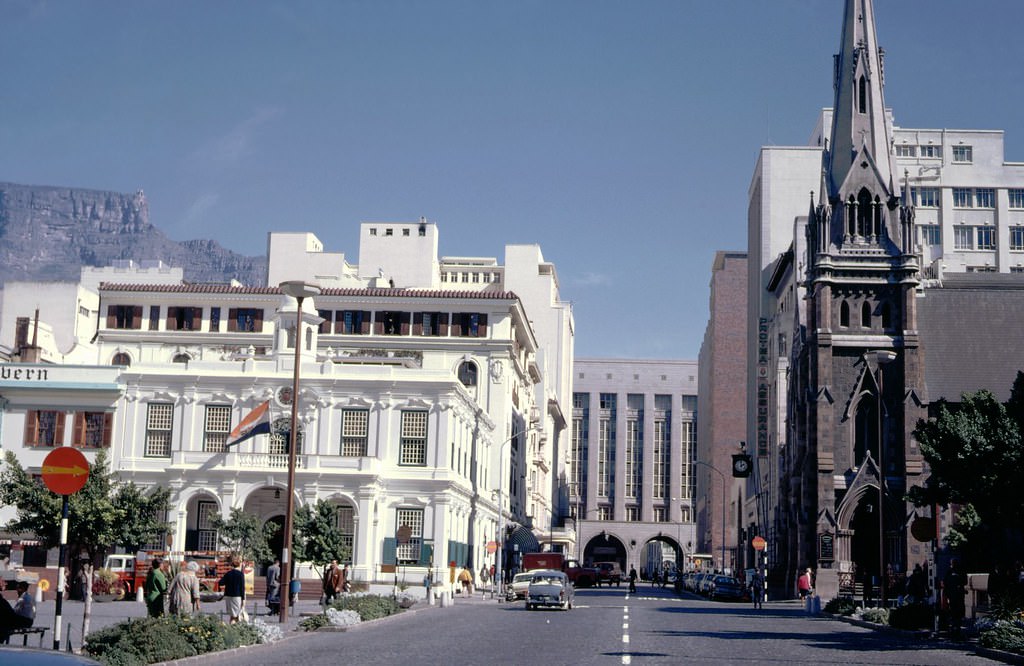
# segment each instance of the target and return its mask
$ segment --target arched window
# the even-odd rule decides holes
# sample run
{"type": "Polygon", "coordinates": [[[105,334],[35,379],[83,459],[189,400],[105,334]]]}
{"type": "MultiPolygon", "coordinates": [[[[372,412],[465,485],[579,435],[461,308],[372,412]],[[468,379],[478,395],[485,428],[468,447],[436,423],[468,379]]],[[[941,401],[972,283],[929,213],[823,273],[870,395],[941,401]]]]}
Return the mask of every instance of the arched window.
{"type": "Polygon", "coordinates": [[[863,75],[859,78],[858,87],[858,107],[859,113],[866,113],[867,101],[866,79],[863,75]]]}
{"type": "Polygon", "coordinates": [[[850,309],[848,304],[845,300],[841,302],[840,309],[840,327],[848,327],[850,322],[850,309]]]}
{"type": "Polygon", "coordinates": [[[478,385],[478,370],[476,364],[470,361],[465,361],[459,366],[458,375],[459,381],[465,386],[469,387],[478,385]]]}
{"type": "Polygon", "coordinates": [[[854,439],[854,465],[860,467],[869,451],[876,462],[878,461],[878,422],[875,395],[865,394],[861,398],[857,406],[854,423],[855,430],[854,439]]]}
{"type": "Polygon", "coordinates": [[[126,353],[122,352],[118,352],[112,357],[111,365],[123,366],[128,367],[131,365],[131,360],[130,356],[126,353]]]}
{"type": "Polygon", "coordinates": [[[180,353],[174,355],[171,362],[178,363],[188,363],[191,359],[189,355],[185,353],[180,353]]]}
{"type": "Polygon", "coordinates": [[[870,302],[866,301],[862,304],[861,319],[861,323],[862,327],[867,328],[871,328],[872,324],[872,310],[870,302]]]}
{"type": "Polygon", "coordinates": [[[863,237],[873,234],[874,223],[873,216],[874,207],[872,204],[872,198],[870,193],[866,188],[862,188],[858,194],[857,201],[858,205],[857,212],[857,220],[856,235],[863,237]]]}
{"type": "Polygon", "coordinates": [[[313,332],[311,327],[306,328],[305,341],[305,345],[307,351],[312,349],[313,339],[313,332]]]}

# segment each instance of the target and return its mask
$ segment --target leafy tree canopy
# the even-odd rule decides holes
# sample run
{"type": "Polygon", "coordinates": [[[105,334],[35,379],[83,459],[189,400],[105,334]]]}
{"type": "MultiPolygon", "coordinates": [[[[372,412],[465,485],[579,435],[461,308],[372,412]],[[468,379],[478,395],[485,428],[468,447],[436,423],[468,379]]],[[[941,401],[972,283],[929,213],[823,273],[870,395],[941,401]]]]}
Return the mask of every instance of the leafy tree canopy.
{"type": "MultiPolygon", "coordinates": [[[[83,489],[69,496],[68,543],[74,551],[85,550],[94,559],[114,546],[122,546],[129,550],[137,550],[139,546],[155,539],[168,531],[168,524],[160,519],[167,512],[169,491],[161,488],[144,491],[131,482],[120,484],[115,473],[109,471],[106,451],[100,451],[91,467],[89,477],[83,489]]],[[[48,549],[59,546],[62,499],[22,468],[13,452],[7,451],[4,457],[4,465],[0,475],[0,503],[17,506],[17,515],[5,527],[11,531],[31,533],[48,549]]]]}
{"type": "Polygon", "coordinates": [[[218,531],[218,538],[221,544],[227,549],[238,554],[243,560],[263,563],[272,560],[273,555],[269,545],[269,541],[277,527],[271,523],[263,524],[259,517],[245,512],[244,510],[236,507],[231,509],[230,516],[226,519],[216,516],[211,517],[211,526],[218,531]]]}
{"type": "Polygon", "coordinates": [[[333,559],[343,563],[350,558],[350,550],[337,526],[338,508],[328,500],[318,500],[315,504],[302,506],[296,510],[294,517],[293,544],[294,559],[313,563],[317,568],[324,569],[333,559]]]}

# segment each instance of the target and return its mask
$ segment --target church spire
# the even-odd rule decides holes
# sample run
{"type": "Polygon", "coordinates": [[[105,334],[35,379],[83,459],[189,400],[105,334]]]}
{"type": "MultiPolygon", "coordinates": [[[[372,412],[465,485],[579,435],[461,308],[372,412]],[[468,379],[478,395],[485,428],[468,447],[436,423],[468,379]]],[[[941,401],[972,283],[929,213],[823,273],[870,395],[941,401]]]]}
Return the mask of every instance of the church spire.
{"type": "Polygon", "coordinates": [[[885,110],[883,91],[883,51],[878,48],[872,0],[846,0],[840,48],[834,60],[834,99],[829,171],[830,179],[830,196],[838,195],[855,164],[860,165],[866,159],[871,163],[885,192],[876,192],[884,202],[895,195],[894,176],[894,165],[890,147],[890,129],[885,110]]]}

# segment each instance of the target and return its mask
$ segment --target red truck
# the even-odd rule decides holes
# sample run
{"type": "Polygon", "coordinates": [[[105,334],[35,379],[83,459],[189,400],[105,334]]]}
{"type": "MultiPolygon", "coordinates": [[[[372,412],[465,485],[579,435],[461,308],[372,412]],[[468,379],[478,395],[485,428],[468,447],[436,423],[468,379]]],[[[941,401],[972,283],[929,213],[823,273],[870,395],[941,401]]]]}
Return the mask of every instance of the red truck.
{"type": "Polygon", "coordinates": [[[560,553],[549,553],[527,553],[522,555],[522,571],[527,571],[543,569],[563,571],[575,587],[591,587],[598,581],[598,569],[582,566],[577,560],[567,559],[560,553]]]}

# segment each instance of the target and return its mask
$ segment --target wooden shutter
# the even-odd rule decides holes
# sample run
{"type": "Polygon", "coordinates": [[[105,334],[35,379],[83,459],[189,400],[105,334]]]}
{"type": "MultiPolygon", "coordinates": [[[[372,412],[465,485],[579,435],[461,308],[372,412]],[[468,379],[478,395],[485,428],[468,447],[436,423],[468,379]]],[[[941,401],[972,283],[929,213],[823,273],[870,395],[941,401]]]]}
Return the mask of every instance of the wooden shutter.
{"type": "Polygon", "coordinates": [[[332,311],[328,310],[319,310],[318,308],[317,313],[324,321],[319,324],[318,333],[323,334],[330,334],[332,331],[332,311]]]}
{"type": "Polygon", "coordinates": [[[399,313],[400,323],[400,334],[404,336],[408,336],[410,329],[410,312],[403,312],[399,313]]]}
{"type": "Polygon", "coordinates": [[[382,335],[384,332],[384,326],[383,317],[385,313],[381,311],[379,311],[374,314],[376,314],[376,318],[374,322],[373,332],[377,335],[382,335]]]}
{"type": "Polygon", "coordinates": [[[478,337],[483,338],[487,336],[487,314],[479,314],[478,337]]]}
{"type": "Polygon", "coordinates": [[[154,305],[150,306],[149,325],[149,330],[153,331],[158,330],[159,322],[160,306],[154,305]]]}
{"type": "Polygon", "coordinates": [[[235,332],[238,330],[237,326],[238,312],[238,308],[230,308],[228,311],[227,332],[235,332]]]}
{"type": "Polygon", "coordinates": [[[264,309],[255,310],[253,321],[253,332],[258,333],[262,332],[263,325],[263,321],[264,309]]]}
{"type": "Polygon", "coordinates": [[[429,566],[432,559],[433,551],[433,542],[421,542],[420,557],[418,564],[420,566],[429,566]]]}
{"type": "Polygon", "coordinates": [[[141,330],[141,325],[143,313],[143,306],[132,306],[132,319],[131,328],[137,330],[141,330]]]}
{"type": "Polygon", "coordinates": [[[385,537],[383,541],[382,564],[395,566],[396,562],[396,537],[385,537]]]}
{"type": "MultiPolygon", "coordinates": [[[[57,412],[55,420],[55,427],[54,446],[57,447],[63,446],[64,440],[65,412],[57,412]]],[[[137,310],[142,311],[140,306],[137,310]]]]}
{"type": "Polygon", "coordinates": [[[423,313],[418,312],[413,314],[413,336],[421,336],[423,333],[423,313]]]}
{"type": "Polygon", "coordinates": [[[458,337],[462,335],[462,326],[465,315],[461,313],[456,313],[452,315],[452,322],[450,332],[451,336],[458,337]]]}
{"type": "Polygon", "coordinates": [[[440,313],[438,316],[438,335],[443,336],[447,336],[449,333],[449,313],[440,313]]]}
{"type": "Polygon", "coordinates": [[[72,446],[79,447],[84,447],[86,440],[86,418],[84,412],[74,412],[74,419],[72,446]]]}
{"type": "Polygon", "coordinates": [[[103,448],[108,448],[111,446],[112,438],[113,416],[113,412],[104,412],[102,439],[101,444],[103,448]]]}
{"type": "Polygon", "coordinates": [[[116,319],[117,309],[116,311],[117,306],[113,305],[108,305],[107,324],[107,329],[114,329],[117,323],[116,319]]]}
{"type": "Polygon", "coordinates": [[[361,318],[360,333],[365,335],[370,333],[371,325],[371,311],[361,311],[360,314],[361,318]]]}
{"type": "Polygon", "coordinates": [[[170,331],[177,330],[177,323],[179,308],[175,306],[167,307],[167,316],[165,330],[170,331]]]}
{"type": "Polygon", "coordinates": [[[191,325],[192,331],[200,331],[202,327],[203,311],[203,307],[193,307],[192,327],[191,325]]]}
{"type": "Polygon", "coordinates": [[[26,413],[26,425],[24,442],[25,446],[38,446],[38,424],[39,412],[35,410],[31,410],[26,413]]]}

